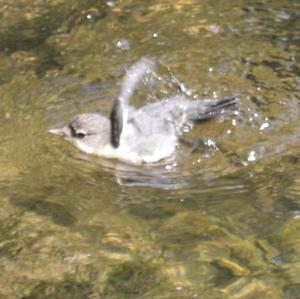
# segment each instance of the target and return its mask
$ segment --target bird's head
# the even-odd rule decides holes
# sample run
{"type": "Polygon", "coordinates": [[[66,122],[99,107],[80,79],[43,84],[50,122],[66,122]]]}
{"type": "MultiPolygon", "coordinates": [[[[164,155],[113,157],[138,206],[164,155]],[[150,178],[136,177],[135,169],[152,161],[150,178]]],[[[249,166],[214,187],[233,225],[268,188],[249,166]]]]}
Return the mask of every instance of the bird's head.
{"type": "Polygon", "coordinates": [[[69,141],[82,151],[91,154],[96,154],[99,150],[110,142],[110,123],[109,119],[95,113],[83,113],[85,114],[80,114],[73,117],[67,126],[60,128],[54,129],[50,129],[48,132],[52,134],[60,136],[69,141]]]}

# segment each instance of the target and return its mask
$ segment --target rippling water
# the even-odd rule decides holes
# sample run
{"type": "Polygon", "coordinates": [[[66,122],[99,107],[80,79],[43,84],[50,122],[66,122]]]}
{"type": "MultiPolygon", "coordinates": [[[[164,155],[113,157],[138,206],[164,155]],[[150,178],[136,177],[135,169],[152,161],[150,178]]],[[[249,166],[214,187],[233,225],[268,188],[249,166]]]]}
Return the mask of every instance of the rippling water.
{"type": "Polygon", "coordinates": [[[224,298],[232,299],[265,298],[300,298],[300,162],[299,158],[300,142],[299,71],[300,3],[296,1],[201,1],[191,0],[165,1],[75,1],[13,1],[0,1],[0,152],[0,256],[1,260],[0,289],[1,298],[224,298]],[[176,94],[182,94],[191,99],[219,98],[239,94],[239,102],[233,114],[201,124],[184,136],[175,160],[164,165],[146,166],[133,166],[81,154],[69,144],[46,134],[49,128],[65,123],[76,113],[95,111],[108,115],[119,90],[125,69],[142,56],[152,57],[157,63],[155,73],[144,81],[133,100],[135,106],[140,106],[176,94]]]}

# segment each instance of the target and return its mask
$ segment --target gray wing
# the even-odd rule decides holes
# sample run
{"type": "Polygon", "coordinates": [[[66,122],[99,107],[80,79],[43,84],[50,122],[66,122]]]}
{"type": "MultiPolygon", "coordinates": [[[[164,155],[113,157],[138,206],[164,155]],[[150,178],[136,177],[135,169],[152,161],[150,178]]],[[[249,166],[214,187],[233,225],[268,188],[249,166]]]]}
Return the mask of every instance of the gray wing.
{"type": "Polygon", "coordinates": [[[133,94],[138,84],[146,73],[152,70],[154,66],[154,62],[147,58],[143,57],[132,66],[128,71],[126,75],[122,84],[121,91],[119,96],[115,103],[110,116],[111,126],[111,142],[116,149],[119,145],[120,139],[123,127],[128,120],[129,101],[133,94]]]}
{"type": "Polygon", "coordinates": [[[139,111],[152,117],[154,121],[158,121],[162,119],[166,120],[174,125],[178,133],[182,133],[183,130],[187,127],[191,127],[194,123],[198,121],[205,120],[215,117],[223,113],[228,108],[236,103],[236,97],[232,97],[220,100],[189,100],[182,96],[176,96],[171,98],[167,99],[142,107],[139,111]]]}

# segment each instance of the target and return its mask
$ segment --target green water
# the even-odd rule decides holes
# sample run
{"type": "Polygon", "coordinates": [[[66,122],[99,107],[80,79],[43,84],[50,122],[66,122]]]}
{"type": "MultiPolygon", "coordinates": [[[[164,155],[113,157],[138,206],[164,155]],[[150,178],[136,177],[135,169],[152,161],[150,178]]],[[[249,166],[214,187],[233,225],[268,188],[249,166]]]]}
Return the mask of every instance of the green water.
{"type": "Polygon", "coordinates": [[[55,1],[1,0],[0,5],[0,291],[0,298],[90,298],[221,299],[278,298],[293,299],[300,298],[300,107],[299,78],[300,3],[296,1],[201,1],[197,0],[159,1],[97,1],[59,0],[55,1]],[[125,68],[143,56],[152,57],[156,62],[155,76],[141,86],[133,102],[138,106],[176,94],[184,94],[189,98],[220,98],[239,93],[239,103],[233,115],[202,124],[185,136],[185,143],[178,148],[177,163],[165,166],[145,166],[135,167],[84,155],[64,141],[47,134],[47,130],[65,123],[76,113],[99,110],[107,116],[119,90],[125,68]],[[201,137],[202,145],[193,152],[188,144],[194,144],[201,137]]]}

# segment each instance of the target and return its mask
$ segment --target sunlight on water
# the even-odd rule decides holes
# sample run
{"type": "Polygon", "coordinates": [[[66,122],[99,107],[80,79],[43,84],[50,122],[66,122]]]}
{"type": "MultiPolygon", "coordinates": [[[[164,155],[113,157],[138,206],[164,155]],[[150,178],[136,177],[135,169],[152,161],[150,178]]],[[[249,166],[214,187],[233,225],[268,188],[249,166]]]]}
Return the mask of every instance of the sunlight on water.
{"type": "Polygon", "coordinates": [[[223,1],[219,2],[190,0],[170,1],[39,1],[13,0],[0,5],[0,112],[1,116],[0,161],[0,231],[0,251],[1,257],[0,298],[149,298],[162,299],[171,298],[244,299],[254,298],[297,299],[300,293],[300,184],[299,35],[299,3],[292,1],[223,1]],[[47,129],[66,124],[74,114],[93,111],[109,116],[114,99],[118,96],[125,70],[144,55],[157,62],[154,72],[146,76],[132,100],[136,108],[174,95],[183,95],[189,99],[219,99],[235,95],[240,99],[232,111],[208,122],[201,123],[192,130],[187,129],[173,158],[155,165],[135,166],[82,154],[68,143],[48,135],[47,129]]]}

